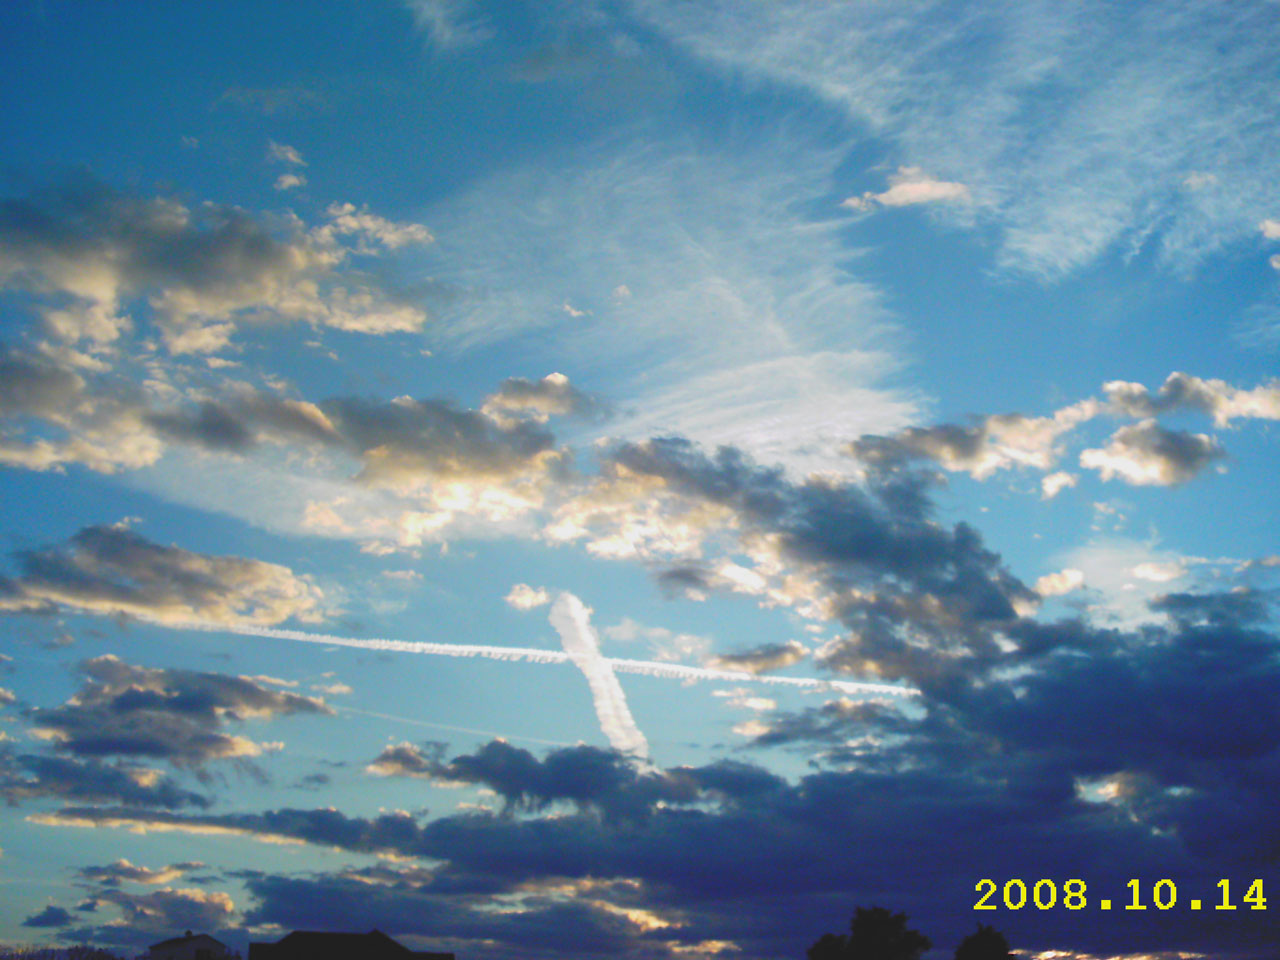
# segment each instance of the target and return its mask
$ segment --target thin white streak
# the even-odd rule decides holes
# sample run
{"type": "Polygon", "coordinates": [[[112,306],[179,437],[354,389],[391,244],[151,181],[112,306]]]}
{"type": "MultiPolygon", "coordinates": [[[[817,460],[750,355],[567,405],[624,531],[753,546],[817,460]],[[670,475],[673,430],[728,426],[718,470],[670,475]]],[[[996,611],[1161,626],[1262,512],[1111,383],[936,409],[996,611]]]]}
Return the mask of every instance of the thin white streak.
{"type": "MultiPolygon", "coordinates": [[[[354,638],[245,624],[228,624],[197,622],[162,623],[148,621],[160,626],[216,633],[225,633],[385,652],[393,652],[540,663],[571,663],[568,652],[535,648],[405,641],[385,638],[354,638]]],[[[601,661],[617,671],[667,679],[744,683],[761,683],[833,691],[864,696],[920,696],[919,689],[894,685],[805,677],[785,677],[662,662],[601,657],[601,661]]]]}
{"type": "Polygon", "coordinates": [[[570,747],[575,745],[566,741],[552,740],[479,729],[428,721],[397,715],[342,706],[330,705],[339,712],[398,722],[421,727],[444,730],[507,740],[517,740],[550,746],[570,747]]]}

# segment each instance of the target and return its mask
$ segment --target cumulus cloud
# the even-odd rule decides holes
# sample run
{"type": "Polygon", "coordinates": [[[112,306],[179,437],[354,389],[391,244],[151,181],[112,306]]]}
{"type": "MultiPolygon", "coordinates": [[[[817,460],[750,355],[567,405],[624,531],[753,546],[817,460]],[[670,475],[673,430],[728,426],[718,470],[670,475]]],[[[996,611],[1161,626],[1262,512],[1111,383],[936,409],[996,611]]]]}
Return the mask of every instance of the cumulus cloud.
{"type": "Polygon", "coordinates": [[[1045,575],[1037,579],[1034,588],[1037,593],[1045,597],[1062,595],[1073,591],[1083,586],[1085,580],[1084,573],[1080,570],[1072,568],[1067,568],[1060,571],[1045,575]]]}
{"type": "Polygon", "coordinates": [[[1064,471],[1058,471],[1044,476],[1041,481],[1042,499],[1048,500],[1053,498],[1064,489],[1075,487],[1079,481],[1077,476],[1064,471]]]}
{"type": "Polygon", "coordinates": [[[185,873],[206,866],[202,863],[195,861],[183,862],[170,865],[155,870],[131,863],[128,859],[122,858],[104,866],[85,866],[76,871],[85,880],[106,886],[117,886],[123,882],[127,882],[148,885],[168,884],[178,879],[185,873]]]}
{"type": "Polygon", "coordinates": [[[1130,484],[1167,486],[1187,482],[1215,462],[1225,457],[1225,452],[1217,440],[1207,435],[1163,428],[1153,418],[1118,429],[1110,438],[1105,448],[1085,449],[1080,456],[1080,466],[1098,470],[1104,480],[1120,479],[1130,484]]]}
{"type": "Polygon", "coordinates": [[[83,757],[126,756],[162,759],[180,767],[198,767],[213,759],[256,756],[262,752],[262,745],[223,730],[231,722],[301,713],[333,714],[322,700],[264,687],[247,678],[213,673],[137,667],[109,655],[81,662],[80,668],[88,680],[76,695],[59,707],[28,710],[28,714],[37,735],[53,744],[57,750],[83,757]]]}
{"type": "Polygon", "coordinates": [[[28,917],[21,924],[26,927],[41,928],[60,927],[69,925],[73,919],[72,915],[64,909],[50,904],[45,909],[38,913],[28,917]]]}
{"type": "Polygon", "coordinates": [[[240,557],[207,555],[151,542],[123,524],[85,527],[64,544],[15,554],[21,573],[14,579],[0,578],[0,612],[49,612],[66,609],[109,615],[131,616],[162,623],[177,623],[195,620],[216,623],[278,623],[291,617],[314,618],[323,595],[314,584],[281,565],[240,557]]]}
{"type": "Polygon", "coordinates": [[[1215,426],[1226,427],[1236,418],[1280,420],[1280,382],[1272,381],[1250,389],[1237,388],[1217,379],[1204,379],[1178,372],[1170,374],[1154,394],[1141,384],[1123,381],[1110,381],[1102,387],[1112,408],[1132,417],[1149,418],[1162,413],[1183,410],[1192,410],[1212,416],[1215,426]]]}
{"type": "Polygon", "coordinates": [[[33,294],[49,330],[68,342],[110,343],[134,323],[135,307],[141,301],[172,353],[208,353],[225,348],[238,324],[273,317],[373,334],[421,330],[426,318],[419,308],[395,300],[373,285],[367,275],[343,268],[353,252],[365,254],[431,239],[423,226],[396,224],[347,204],[331,207],[328,221],[311,230],[294,218],[270,221],[238,208],[209,203],[192,208],[168,197],[142,198],[120,194],[96,182],[78,182],[28,198],[0,200],[0,285],[33,294]],[[354,234],[361,244],[355,251],[338,240],[354,234]]]}
{"type": "Polygon", "coordinates": [[[551,417],[571,414],[592,415],[604,410],[601,401],[573,387],[566,375],[552,372],[537,382],[517,377],[504,380],[497,391],[487,397],[482,411],[498,420],[507,417],[525,417],[543,424],[551,417]]]}
{"type": "Polygon", "coordinates": [[[193,930],[216,931],[232,925],[236,915],[236,908],[230,896],[224,892],[195,889],[175,889],[166,887],[146,894],[135,894],[117,889],[104,889],[94,895],[98,901],[113,904],[121,910],[121,924],[134,932],[155,936],[172,934],[174,930],[193,930]]]}
{"type": "Polygon", "coordinates": [[[719,654],[710,659],[709,665],[720,668],[743,670],[752,673],[760,673],[781,669],[798,663],[809,655],[809,650],[802,644],[794,639],[782,643],[774,643],[762,645],[749,650],[733,653],[719,654]]]}
{"type": "Polygon", "coordinates": [[[120,763],[112,764],[93,759],[86,760],[41,754],[17,754],[10,750],[0,751],[0,796],[11,804],[37,798],[49,797],[72,803],[110,803],[168,809],[183,807],[207,807],[211,802],[205,797],[182,788],[171,778],[155,770],[120,763]]]}
{"type": "Polygon", "coordinates": [[[307,181],[305,176],[293,173],[285,173],[278,176],[274,183],[274,188],[278,191],[286,191],[292,189],[296,189],[306,185],[307,181]]]}
{"type": "Polygon", "coordinates": [[[937,180],[918,167],[900,167],[896,173],[890,176],[888,189],[880,193],[869,191],[860,196],[847,198],[841,205],[856,210],[868,210],[876,206],[895,207],[947,201],[953,202],[970,199],[969,188],[962,183],[937,180]]]}
{"type": "MultiPolygon", "coordinates": [[[[850,454],[866,462],[877,465],[890,465],[916,458],[931,460],[947,470],[967,472],[976,479],[985,479],[997,471],[1017,466],[1050,471],[1062,452],[1058,442],[1062,435],[1098,414],[1101,405],[1087,400],[1062,408],[1049,417],[1029,417],[1018,414],[989,415],[966,427],[952,424],[910,428],[888,437],[865,436],[849,445],[850,454]]],[[[1053,493],[1067,483],[1059,473],[1053,493]]]]}
{"type": "MultiPolygon", "coordinates": [[[[759,467],[739,450],[723,446],[712,455],[681,438],[661,438],[638,444],[621,444],[603,456],[603,474],[580,496],[564,505],[547,533],[553,540],[587,539],[587,550],[602,556],[633,557],[651,562],[700,560],[705,552],[722,557],[739,550],[749,558],[757,578],[735,576],[731,589],[755,593],[765,603],[790,606],[815,619],[841,618],[854,632],[845,644],[826,648],[823,663],[853,673],[885,669],[886,675],[901,676],[910,668],[893,653],[908,655],[917,667],[941,661],[922,652],[935,645],[991,654],[995,647],[984,626],[1015,615],[1014,604],[1034,601],[1034,594],[1007,572],[967,524],[950,528],[934,521],[929,495],[930,476],[908,471],[875,471],[863,485],[821,477],[793,483],[781,470],[759,467]]],[[[698,584],[711,587],[716,576],[702,575],[698,584]]]]}
{"type": "Polygon", "coordinates": [[[550,600],[550,594],[543,588],[539,587],[535,588],[523,583],[519,583],[514,585],[504,599],[507,604],[518,610],[527,611],[548,604],[550,600]]]}

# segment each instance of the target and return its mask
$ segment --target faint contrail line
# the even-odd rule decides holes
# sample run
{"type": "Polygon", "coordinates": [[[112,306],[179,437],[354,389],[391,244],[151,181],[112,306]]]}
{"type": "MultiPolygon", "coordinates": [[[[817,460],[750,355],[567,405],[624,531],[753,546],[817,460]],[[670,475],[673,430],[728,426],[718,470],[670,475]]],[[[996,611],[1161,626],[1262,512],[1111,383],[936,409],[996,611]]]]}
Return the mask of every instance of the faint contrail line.
{"type": "MultiPolygon", "coordinates": [[[[572,661],[567,652],[537,648],[411,641],[383,638],[356,638],[247,624],[221,624],[198,621],[166,622],[151,621],[161,626],[215,633],[226,633],[383,652],[393,652],[540,663],[564,663],[572,661]]],[[[616,671],[670,679],[765,684],[831,690],[858,696],[920,696],[919,689],[886,684],[819,678],[760,675],[745,671],[719,669],[653,661],[610,658],[601,659],[616,671]]]]}

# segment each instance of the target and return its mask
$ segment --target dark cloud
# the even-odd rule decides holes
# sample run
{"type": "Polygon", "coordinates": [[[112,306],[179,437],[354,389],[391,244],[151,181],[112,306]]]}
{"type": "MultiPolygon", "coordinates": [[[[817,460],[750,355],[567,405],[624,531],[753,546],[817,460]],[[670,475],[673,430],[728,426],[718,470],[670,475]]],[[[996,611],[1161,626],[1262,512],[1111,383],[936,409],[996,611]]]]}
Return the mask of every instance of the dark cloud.
{"type": "Polygon", "coordinates": [[[792,640],[782,643],[765,644],[750,650],[733,653],[720,654],[710,659],[708,665],[719,668],[760,673],[785,668],[802,660],[809,655],[808,649],[797,641],[792,640]]]}
{"type": "Polygon", "coordinates": [[[246,558],[207,555],[151,542],[123,524],[85,527],[63,545],[15,554],[22,574],[13,580],[0,577],[0,610],[48,612],[64,607],[109,615],[129,615],[162,622],[208,621],[273,623],[314,610],[321,594],[309,581],[296,576],[286,567],[246,558]]]}
{"type": "Polygon", "coordinates": [[[130,665],[111,655],[81,662],[80,669],[89,679],[72,699],[57,708],[33,709],[26,712],[39,734],[51,740],[59,750],[82,756],[126,756],[162,759],[178,766],[197,767],[214,758],[256,756],[261,748],[250,740],[224,732],[227,723],[251,718],[302,713],[332,714],[322,700],[265,687],[247,678],[182,670],[152,669],[130,665]]]}
{"type": "Polygon", "coordinates": [[[83,879],[100,885],[115,887],[124,882],[152,885],[172,882],[191,870],[201,868],[205,864],[194,861],[178,863],[154,870],[134,864],[123,858],[104,866],[88,866],[80,868],[78,872],[83,879]]]}
{"type": "Polygon", "coordinates": [[[121,925],[127,928],[132,935],[145,935],[153,937],[172,936],[174,931],[189,930],[215,932],[233,925],[236,914],[234,903],[227,893],[194,889],[162,889],[144,894],[134,894],[114,888],[105,888],[94,894],[99,903],[111,903],[121,910],[121,925]]]}
{"type": "Polygon", "coordinates": [[[364,467],[357,480],[374,485],[413,485],[433,479],[507,476],[530,468],[539,458],[554,457],[552,434],[530,422],[499,423],[481,412],[459,409],[445,401],[401,399],[389,402],[347,398],[327,401],[320,406],[335,425],[345,443],[361,457],[364,467]]]}
{"type": "Polygon", "coordinates": [[[41,912],[26,918],[21,925],[26,927],[39,928],[62,927],[71,923],[73,918],[69,912],[60,907],[49,905],[41,912]]]}
{"type": "Polygon", "coordinates": [[[51,797],[74,803],[111,803],[172,809],[189,806],[208,807],[211,802],[205,797],[182,788],[171,778],[150,770],[92,760],[33,754],[16,754],[10,750],[0,750],[0,795],[10,804],[41,797],[51,797]]]}
{"type": "MultiPolygon", "coordinates": [[[[840,618],[852,631],[843,642],[823,648],[819,661],[836,671],[908,678],[918,683],[954,682],[955,669],[971,660],[987,663],[999,655],[993,631],[1016,618],[1015,604],[1034,602],[1036,595],[1003,567],[999,556],[985,547],[977,530],[962,522],[950,528],[935,519],[929,493],[935,481],[930,474],[904,469],[873,471],[862,485],[815,477],[795,484],[778,468],[758,467],[736,448],[722,447],[712,456],[682,438],[664,438],[620,445],[604,458],[605,481],[625,485],[643,478],[651,501],[674,503],[672,524],[700,522],[736,530],[744,549],[785,572],[760,591],[774,601],[807,605],[814,615],[840,618]],[[693,521],[692,509],[700,505],[724,511],[715,521],[693,521]]],[[[574,521],[588,528],[595,518],[588,504],[574,521]]],[[[603,523],[617,523],[616,516],[606,513],[603,523]]]]}

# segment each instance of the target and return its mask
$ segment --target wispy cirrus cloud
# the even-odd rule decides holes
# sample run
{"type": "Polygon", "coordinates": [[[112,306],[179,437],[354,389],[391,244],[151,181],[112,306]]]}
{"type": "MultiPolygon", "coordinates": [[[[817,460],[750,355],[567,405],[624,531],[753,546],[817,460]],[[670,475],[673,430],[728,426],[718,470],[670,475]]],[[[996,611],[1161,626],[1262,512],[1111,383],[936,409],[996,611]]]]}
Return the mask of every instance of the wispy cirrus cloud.
{"type": "MultiPolygon", "coordinates": [[[[1105,253],[1155,243],[1166,262],[1183,266],[1256,233],[1259,219],[1275,214],[1273,187],[1280,175],[1280,133],[1255,117],[1276,111],[1280,98],[1266,71],[1280,30],[1268,5],[1209,7],[1179,0],[1125,7],[1089,0],[947,4],[925,0],[893,8],[870,2],[830,4],[797,0],[747,8],[733,2],[683,4],[660,0],[634,0],[630,10],[692,53],[717,65],[807,89],[887,141],[903,166],[924,166],[944,181],[966,185],[973,207],[952,214],[962,224],[976,215],[1000,230],[1000,262],[1008,268],[1056,277],[1092,262],[1105,253]]],[[[935,215],[947,217],[946,205],[935,205],[935,215]]]]}

